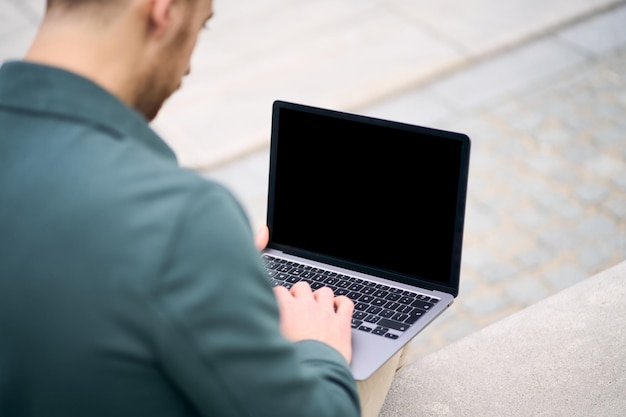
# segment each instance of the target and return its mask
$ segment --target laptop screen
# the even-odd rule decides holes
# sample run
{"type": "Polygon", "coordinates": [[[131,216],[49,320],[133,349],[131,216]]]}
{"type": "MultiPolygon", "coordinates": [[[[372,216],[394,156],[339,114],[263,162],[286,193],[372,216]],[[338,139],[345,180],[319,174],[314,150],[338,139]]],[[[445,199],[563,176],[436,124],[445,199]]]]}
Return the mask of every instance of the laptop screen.
{"type": "Polygon", "coordinates": [[[270,174],[270,200],[267,205],[272,247],[344,267],[385,276],[412,285],[435,282],[435,288],[458,293],[458,288],[469,154],[469,139],[464,135],[276,101],[274,111],[270,174]]]}

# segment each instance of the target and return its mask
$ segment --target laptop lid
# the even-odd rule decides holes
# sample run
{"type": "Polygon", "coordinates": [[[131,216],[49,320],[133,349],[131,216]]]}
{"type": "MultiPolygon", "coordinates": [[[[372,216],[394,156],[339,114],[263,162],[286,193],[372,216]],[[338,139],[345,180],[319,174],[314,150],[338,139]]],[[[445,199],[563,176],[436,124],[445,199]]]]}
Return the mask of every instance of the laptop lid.
{"type": "Polygon", "coordinates": [[[454,297],[458,296],[469,162],[470,140],[463,134],[396,122],[276,100],[273,107],[267,222],[271,234],[267,248],[416,287],[445,292],[454,297]]]}

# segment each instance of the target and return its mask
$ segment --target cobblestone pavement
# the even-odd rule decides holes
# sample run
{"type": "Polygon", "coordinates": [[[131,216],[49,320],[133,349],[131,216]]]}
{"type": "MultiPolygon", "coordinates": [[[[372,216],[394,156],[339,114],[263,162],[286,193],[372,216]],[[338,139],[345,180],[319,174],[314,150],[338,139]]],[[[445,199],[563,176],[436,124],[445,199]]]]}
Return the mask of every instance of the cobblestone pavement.
{"type": "MultiPolygon", "coordinates": [[[[465,132],[473,139],[460,296],[455,304],[414,341],[416,353],[422,355],[431,352],[625,259],[626,251],[626,33],[613,31],[626,20],[626,6],[544,37],[444,78],[362,110],[367,114],[465,132]]],[[[268,151],[262,151],[222,168],[210,171],[207,175],[227,183],[244,202],[256,227],[264,222],[268,151]]]]}
{"type": "Polygon", "coordinates": [[[463,111],[452,119],[442,120],[439,127],[466,132],[473,140],[461,291],[456,304],[427,330],[415,339],[414,344],[419,354],[432,351],[621,261],[626,259],[626,49],[622,49],[535,83],[523,93],[506,96],[487,105],[463,111]]]}

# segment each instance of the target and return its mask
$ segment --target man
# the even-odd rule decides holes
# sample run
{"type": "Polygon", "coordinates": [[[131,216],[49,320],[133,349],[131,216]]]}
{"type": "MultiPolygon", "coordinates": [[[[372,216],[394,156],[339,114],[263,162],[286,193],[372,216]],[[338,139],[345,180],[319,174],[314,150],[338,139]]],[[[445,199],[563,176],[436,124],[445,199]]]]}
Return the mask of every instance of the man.
{"type": "MultiPolygon", "coordinates": [[[[25,61],[4,63],[0,70],[0,415],[5,416],[319,416],[359,415],[359,399],[348,366],[351,356],[350,322],[353,306],[346,297],[334,297],[329,288],[312,292],[306,283],[271,291],[244,212],[224,188],[178,167],[172,151],[148,126],[166,99],[181,86],[199,32],[213,12],[212,0],[48,0],[45,17],[25,61]]],[[[374,407],[376,414],[385,396],[374,407]]]]}

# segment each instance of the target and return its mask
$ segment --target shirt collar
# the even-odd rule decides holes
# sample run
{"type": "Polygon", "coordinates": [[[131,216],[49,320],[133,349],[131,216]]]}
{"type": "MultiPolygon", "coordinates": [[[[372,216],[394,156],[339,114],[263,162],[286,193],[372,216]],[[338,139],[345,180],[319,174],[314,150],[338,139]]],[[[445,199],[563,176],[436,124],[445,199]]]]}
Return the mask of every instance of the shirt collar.
{"type": "Polygon", "coordinates": [[[163,156],[176,160],[175,155],[169,146],[152,130],[144,117],[135,110],[129,107],[116,97],[93,82],[76,74],[58,68],[21,61],[10,61],[0,66],[0,106],[20,109],[25,111],[50,114],[88,124],[99,130],[104,130],[119,138],[134,140],[163,156]]]}

